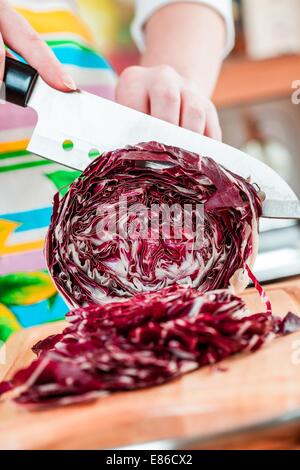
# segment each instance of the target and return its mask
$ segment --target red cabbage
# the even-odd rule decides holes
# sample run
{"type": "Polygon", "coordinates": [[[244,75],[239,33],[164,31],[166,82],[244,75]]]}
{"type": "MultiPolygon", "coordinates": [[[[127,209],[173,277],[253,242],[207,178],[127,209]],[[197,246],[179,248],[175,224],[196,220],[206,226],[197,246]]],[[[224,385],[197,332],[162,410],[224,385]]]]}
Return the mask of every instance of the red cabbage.
{"type": "Polygon", "coordinates": [[[292,313],[293,312],[288,312],[288,313],[282,322],[281,326],[281,330],[280,330],[283,335],[294,333],[300,329],[300,318],[299,316],[292,313]]]}
{"type": "Polygon", "coordinates": [[[261,212],[261,202],[255,189],[249,182],[221,167],[213,160],[175,147],[149,142],[107,153],[96,159],[71,186],[64,197],[55,196],[53,215],[46,242],[46,257],[49,270],[58,288],[72,307],[80,307],[66,315],[70,325],[60,334],[51,336],[37,343],[33,349],[37,357],[30,366],[16,373],[11,381],[0,384],[0,395],[10,391],[18,403],[31,404],[72,403],[119,390],[130,390],[161,384],[197,367],[215,363],[241,351],[254,351],[276,334],[284,334],[297,327],[295,319],[290,316],[284,322],[271,316],[269,301],[250,271],[257,249],[257,222],[261,212]],[[228,291],[212,291],[231,286],[237,291],[245,287],[249,273],[267,306],[267,312],[247,316],[244,302],[228,291]]]}
{"type": "Polygon", "coordinates": [[[106,153],[96,159],[71,186],[64,197],[55,196],[53,216],[46,243],[46,257],[49,270],[58,289],[73,307],[95,304],[127,297],[148,291],[153,292],[176,283],[196,288],[203,293],[214,289],[225,288],[232,284],[237,292],[243,289],[247,283],[248,277],[243,268],[245,261],[252,266],[256,253],[257,221],[261,213],[261,203],[255,188],[244,179],[219,166],[213,159],[154,142],[149,142],[106,153]],[[192,207],[193,218],[199,206],[204,207],[202,243],[198,244],[198,234],[194,218],[186,230],[182,230],[180,239],[175,232],[179,225],[178,214],[169,213],[172,229],[169,234],[164,232],[165,208],[170,207],[192,207]],[[156,208],[156,224],[151,227],[142,223],[137,210],[141,207],[156,208]],[[115,232],[104,230],[115,223],[119,229],[115,232]],[[125,197],[129,210],[124,214],[122,206],[125,197]],[[162,168],[159,162],[164,162],[167,166],[162,168]]]}
{"type": "Polygon", "coordinates": [[[174,285],[157,292],[138,295],[127,300],[75,309],[67,315],[69,326],[60,334],[48,337],[35,345],[33,349],[38,358],[27,368],[16,373],[9,384],[0,384],[0,394],[14,388],[15,401],[22,404],[66,404],[89,399],[108,392],[137,389],[164,383],[198,367],[215,363],[227,357],[243,351],[256,351],[266,341],[282,331],[282,321],[269,314],[261,313],[247,316],[244,301],[226,291],[209,292],[202,295],[196,289],[174,285]]]}
{"type": "Polygon", "coordinates": [[[0,385],[0,396],[4,394],[13,389],[13,385],[11,381],[4,381],[6,382],[1,382],[0,385]]]}

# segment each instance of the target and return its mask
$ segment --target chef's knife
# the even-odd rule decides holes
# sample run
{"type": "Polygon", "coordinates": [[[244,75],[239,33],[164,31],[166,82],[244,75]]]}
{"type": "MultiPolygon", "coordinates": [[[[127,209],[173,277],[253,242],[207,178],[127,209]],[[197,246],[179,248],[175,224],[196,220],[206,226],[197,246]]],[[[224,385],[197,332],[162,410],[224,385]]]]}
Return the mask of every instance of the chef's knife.
{"type": "Polygon", "coordinates": [[[276,172],[265,164],[235,148],[123,106],[103,98],[81,91],[66,93],[55,90],[46,84],[31,66],[10,58],[6,58],[4,81],[7,101],[24,107],[28,106],[37,112],[38,120],[27,149],[40,156],[78,170],[83,170],[91,163],[90,155],[142,142],[154,140],[166,144],[180,147],[204,156],[209,156],[229,170],[245,178],[250,178],[266,196],[263,205],[263,216],[271,218],[300,218],[300,202],[291,188],[276,172]]]}

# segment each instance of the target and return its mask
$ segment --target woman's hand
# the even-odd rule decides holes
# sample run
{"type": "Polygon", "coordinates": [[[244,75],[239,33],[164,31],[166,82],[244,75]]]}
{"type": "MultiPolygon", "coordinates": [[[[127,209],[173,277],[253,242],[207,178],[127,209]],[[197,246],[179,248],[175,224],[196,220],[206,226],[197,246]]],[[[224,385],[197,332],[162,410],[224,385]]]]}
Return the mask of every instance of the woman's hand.
{"type": "Polygon", "coordinates": [[[13,9],[6,0],[0,0],[0,85],[3,80],[6,54],[5,45],[9,46],[13,50],[19,54],[31,65],[38,71],[41,76],[49,85],[62,91],[76,90],[76,86],[73,80],[69,75],[50,49],[24,18],[15,11],[13,9]]]}
{"type": "Polygon", "coordinates": [[[215,107],[211,101],[203,95],[195,83],[182,77],[171,67],[167,65],[160,65],[151,67],[133,66],[128,68],[121,74],[116,92],[116,98],[119,103],[145,113],[151,114],[153,116],[218,140],[221,140],[222,135],[217,112],[215,107]]]}
{"type": "Polygon", "coordinates": [[[170,1],[156,9],[143,25],[144,39],[144,44],[139,67],[131,67],[124,71],[120,78],[119,84],[117,88],[117,100],[121,103],[170,122],[217,139],[221,139],[221,132],[217,112],[210,99],[214,89],[222,62],[226,35],[225,21],[216,9],[211,8],[200,2],[176,1],[170,1]]]}

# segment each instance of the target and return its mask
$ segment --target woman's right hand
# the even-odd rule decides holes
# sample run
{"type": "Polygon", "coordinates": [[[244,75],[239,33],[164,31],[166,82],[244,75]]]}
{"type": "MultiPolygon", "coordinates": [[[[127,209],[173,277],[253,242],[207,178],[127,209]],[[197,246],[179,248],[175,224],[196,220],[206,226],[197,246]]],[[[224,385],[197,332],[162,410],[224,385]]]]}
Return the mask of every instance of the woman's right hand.
{"type": "Polygon", "coordinates": [[[66,71],[61,63],[57,59],[52,51],[40,37],[37,33],[24,18],[13,9],[6,0],[0,0],[0,85],[3,80],[6,54],[5,45],[9,46],[13,50],[23,57],[31,66],[35,68],[43,79],[51,86],[59,90],[64,91],[76,90],[76,86],[73,80],[66,71]]]}

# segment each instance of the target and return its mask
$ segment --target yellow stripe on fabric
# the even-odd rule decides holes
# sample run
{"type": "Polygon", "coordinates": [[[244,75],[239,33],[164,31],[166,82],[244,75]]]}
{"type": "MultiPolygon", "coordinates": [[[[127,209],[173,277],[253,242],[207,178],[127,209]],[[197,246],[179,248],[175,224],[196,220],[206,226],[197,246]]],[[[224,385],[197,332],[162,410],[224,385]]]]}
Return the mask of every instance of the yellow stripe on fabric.
{"type": "Polygon", "coordinates": [[[12,142],[0,142],[0,153],[3,153],[17,151],[26,149],[28,145],[29,141],[29,139],[25,139],[23,140],[12,142]]]}
{"type": "Polygon", "coordinates": [[[7,220],[0,219],[0,257],[4,251],[6,247],[6,242],[8,241],[9,237],[20,224],[19,223],[7,220]]]}
{"type": "Polygon", "coordinates": [[[33,242],[29,242],[21,243],[10,246],[7,245],[7,242],[10,236],[14,231],[20,224],[16,222],[8,221],[9,220],[0,219],[0,256],[11,254],[36,250],[44,248],[44,240],[38,240],[33,242]]]}
{"type": "Polygon", "coordinates": [[[32,26],[39,34],[58,33],[70,33],[78,35],[84,40],[91,44],[94,42],[91,34],[87,26],[71,12],[62,10],[41,11],[35,12],[21,8],[15,8],[19,13],[27,19],[32,26]]]}
{"type": "Polygon", "coordinates": [[[24,243],[18,244],[1,248],[0,249],[0,255],[16,254],[16,253],[32,251],[36,250],[40,250],[44,248],[44,240],[37,240],[39,241],[24,243]]]}
{"type": "MultiPolygon", "coordinates": [[[[17,320],[13,313],[4,305],[0,303],[0,318],[3,323],[4,321],[8,324],[6,325],[9,326],[15,331],[21,329],[21,325],[20,324],[17,320]]],[[[0,324],[1,326],[1,322],[0,324]]]]}
{"type": "MultiPolygon", "coordinates": [[[[1,340],[6,341],[11,334],[21,329],[21,326],[14,314],[4,305],[0,303],[0,350],[1,348],[1,340]]],[[[1,356],[1,350],[0,352],[0,358],[1,356]]]]}

